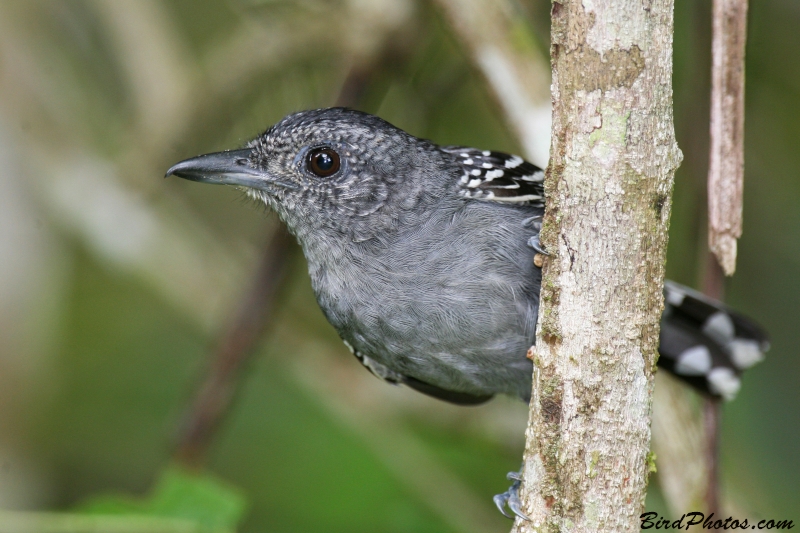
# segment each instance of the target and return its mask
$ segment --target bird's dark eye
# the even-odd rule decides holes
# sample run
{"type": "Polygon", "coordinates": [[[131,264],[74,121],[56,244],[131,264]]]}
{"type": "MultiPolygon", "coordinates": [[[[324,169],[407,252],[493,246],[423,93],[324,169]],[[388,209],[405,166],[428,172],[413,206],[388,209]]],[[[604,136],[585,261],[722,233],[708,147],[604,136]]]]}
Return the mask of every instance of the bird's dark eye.
{"type": "Polygon", "coordinates": [[[326,177],[335,173],[340,167],[340,157],[332,148],[317,148],[309,152],[307,163],[307,169],[314,174],[321,177],[326,177]]]}

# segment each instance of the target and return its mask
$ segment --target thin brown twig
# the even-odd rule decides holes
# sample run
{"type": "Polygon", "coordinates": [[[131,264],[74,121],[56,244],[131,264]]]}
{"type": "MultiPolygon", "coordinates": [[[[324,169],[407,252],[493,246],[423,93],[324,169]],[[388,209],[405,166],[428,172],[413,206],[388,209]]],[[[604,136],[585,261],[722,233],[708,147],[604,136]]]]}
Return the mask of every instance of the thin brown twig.
{"type": "Polygon", "coordinates": [[[720,495],[719,472],[719,447],[721,420],[721,404],[719,400],[711,398],[705,398],[703,409],[704,429],[706,440],[706,449],[707,481],[705,498],[706,510],[707,515],[714,514],[720,517],[720,495]]]}
{"type": "MultiPolygon", "coordinates": [[[[713,398],[705,398],[704,402],[703,411],[707,479],[705,496],[706,512],[709,514],[713,513],[719,516],[720,512],[719,448],[722,406],[720,400],[713,398]]],[[[703,281],[703,293],[715,299],[720,300],[724,299],[724,273],[721,266],[714,255],[710,251],[706,256],[706,268],[703,281]]]]}
{"type": "Polygon", "coordinates": [[[174,456],[179,463],[196,468],[201,465],[218,427],[230,407],[238,387],[240,374],[245,364],[250,358],[256,345],[270,322],[276,296],[285,276],[287,259],[292,239],[284,227],[279,226],[264,250],[252,281],[240,304],[238,312],[222,335],[218,344],[211,357],[210,369],[195,396],[180,428],[178,442],[174,456]]]}

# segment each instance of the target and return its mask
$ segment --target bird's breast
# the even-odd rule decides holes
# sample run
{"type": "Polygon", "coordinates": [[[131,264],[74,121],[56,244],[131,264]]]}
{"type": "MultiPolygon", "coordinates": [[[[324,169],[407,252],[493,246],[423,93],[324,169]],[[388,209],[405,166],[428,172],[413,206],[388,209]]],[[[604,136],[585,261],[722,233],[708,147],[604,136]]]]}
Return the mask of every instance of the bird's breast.
{"type": "Polygon", "coordinates": [[[427,228],[394,239],[343,247],[338,252],[309,258],[309,268],[314,290],[323,312],[342,337],[360,352],[396,371],[447,389],[474,392],[510,392],[502,388],[524,389],[530,378],[530,365],[524,354],[533,341],[538,299],[539,278],[532,264],[532,253],[525,245],[527,234],[512,221],[488,225],[481,219],[481,226],[456,227],[446,224],[439,227],[427,228]]]}

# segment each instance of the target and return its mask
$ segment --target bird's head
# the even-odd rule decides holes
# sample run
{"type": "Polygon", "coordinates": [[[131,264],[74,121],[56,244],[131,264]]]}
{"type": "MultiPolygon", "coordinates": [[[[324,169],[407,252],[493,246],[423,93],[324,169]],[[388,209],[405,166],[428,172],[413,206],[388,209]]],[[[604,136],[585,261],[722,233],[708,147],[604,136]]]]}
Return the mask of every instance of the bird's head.
{"type": "Polygon", "coordinates": [[[370,238],[375,232],[395,225],[401,212],[408,212],[427,198],[435,197],[436,180],[429,179],[432,172],[446,167],[437,146],[412,136],[375,116],[343,108],[332,108],[295,113],[288,116],[248,143],[246,148],[204,155],[183,161],[170,168],[167,174],[195,181],[232,185],[270,206],[301,239],[308,233],[330,230],[357,240],[370,238]]]}

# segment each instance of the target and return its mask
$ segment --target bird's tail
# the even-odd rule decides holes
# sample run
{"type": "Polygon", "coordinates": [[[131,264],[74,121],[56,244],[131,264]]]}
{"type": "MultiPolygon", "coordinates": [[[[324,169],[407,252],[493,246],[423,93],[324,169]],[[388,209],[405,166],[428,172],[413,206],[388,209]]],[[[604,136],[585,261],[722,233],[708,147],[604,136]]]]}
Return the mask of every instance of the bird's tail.
{"type": "Polygon", "coordinates": [[[726,400],[734,399],[741,385],[740,377],[743,371],[761,361],[769,347],[769,340],[764,330],[750,319],[739,314],[719,302],[689,288],[666,280],[664,291],[665,307],[661,323],[658,365],[705,393],[726,400]]]}

